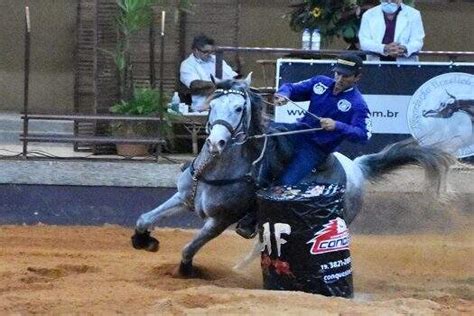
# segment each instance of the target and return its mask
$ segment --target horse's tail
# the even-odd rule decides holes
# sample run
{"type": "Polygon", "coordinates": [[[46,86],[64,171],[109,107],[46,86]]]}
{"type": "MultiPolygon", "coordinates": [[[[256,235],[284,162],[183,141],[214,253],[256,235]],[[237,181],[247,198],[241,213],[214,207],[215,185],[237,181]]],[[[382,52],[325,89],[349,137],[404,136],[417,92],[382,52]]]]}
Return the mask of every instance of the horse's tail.
{"type": "Polygon", "coordinates": [[[452,155],[434,146],[420,146],[417,141],[412,139],[408,139],[390,145],[386,147],[381,151],[374,154],[364,155],[357,158],[353,161],[361,168],[365,178],[371,181],[376,181],[381,179],[388,173],[400,167],[407,165],[418,165],[424,168],[427,177],[430,182],[435,183],[439,186],[442,174],[446,172],[450,165],[454,163],[455,159],[452,155]]]}

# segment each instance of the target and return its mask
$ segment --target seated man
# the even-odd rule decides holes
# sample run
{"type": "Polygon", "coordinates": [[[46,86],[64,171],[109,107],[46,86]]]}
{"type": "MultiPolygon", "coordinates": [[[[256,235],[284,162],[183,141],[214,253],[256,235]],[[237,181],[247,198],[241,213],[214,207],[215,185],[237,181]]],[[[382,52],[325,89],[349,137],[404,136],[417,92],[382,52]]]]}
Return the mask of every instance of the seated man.
{"type": "MultiPolygon", "coordinates": [[[[215,75],[216,59],[213,54],[214,50],[214,40],[202,34],[194,37],[192,44],[192,52],[187,59],[182,62],[180,68],[180,80],[184,85],[190,89],[192,100],[191,109],[194,111],[201,111],[206,110],[205,105],[205,100],[214,90],[214,84],[211,80],[211,75],[215,75]]],[[[223,75],[222,79],[231,79],[237,75],[225,61],[223,61],[223,75]]]]}
{"type": "MultiPolygon", "coordinates": [[[[290,137],[294,147],[288,164],[282,174],[270,180],[275,184],[284,185],[294,185],[298,183],[314,169],[316,169],[324,163],[329,155],[337,150],[338,145],[345,140],[356,142],[366,142],[371,136],[370,112],[366,103],[356,84],[361,79],[362,59],[357,55],[352,53],[339,56],[334,71],[334,78],[318,75],[300,82],[283,84],[274,95],[276,105],[284,105],[288,100],[297,101],[310,101],[309,107],[304,116],[295,123],[289,124],[284,124],[285,128],[291,130],[300,130],[320,127],[323,129],[306,133],[295,134],[290,137]]],[[[256,223],[255,212],[250,212],[237,224],[237,233],[246,238],[252,238],[256,233],[256,223]]]]}
{"type": "Polygon", "coordinates": [[[402,3],[402,0],[380,0],[381,4],[368,10],[363,14],[360,28],[358,36],[361,50],[371,51],[378,55],[368,55],[366,60],[397,61],[418,61],[418,56],[413,54],[421,50],[423,44],[423,40],[425,35],[420,12],[413,8],[402,3]]]}

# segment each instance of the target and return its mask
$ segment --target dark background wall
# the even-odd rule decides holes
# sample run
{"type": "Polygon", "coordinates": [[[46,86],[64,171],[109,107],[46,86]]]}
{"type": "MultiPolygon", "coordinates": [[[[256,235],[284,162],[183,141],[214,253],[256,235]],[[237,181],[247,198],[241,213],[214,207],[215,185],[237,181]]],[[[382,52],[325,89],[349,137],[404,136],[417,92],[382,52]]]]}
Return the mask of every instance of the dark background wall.
{"type": "MultiPolygon", "coordinates": [[[[30,0],[32,27],[31,86],[30,99],[31,111],[70,112],[73,108],[73,59],[77,0],[30,0]]],[[[23,94],[23,62],[24,0],[0,0],[0,7],[0,76],[0,111],[8,111],[18,113],[22,110],[23,94]]],[[[472,30],[472,21],[474,17],[474,1],[426,1],[418,0],[417,7],[422,12],[426,34],[424,50],[457,50],[470,51],[474,50],[474,34],[472,30]]],[[[240,42],[242,46],[281,47],[289,47],[298,48],[300,44],[300,35],[291,31],[282,16],[289,11],[288,4],[292,2],[288,0],[242,0],[240,23],[240,42]]],[[[267,59],[275,57],[271,55],[254,55],[244,54],[240,56],[244,74],[253,70],[255,86],[265,85],[262,81],[261,66],[256,64],[255,60],[263,58],[267,59]]],[[[330,48],[345,49],[345,43],[335,40],[330,48]]],[[[202,1],[194,0],[195,5],[199,6],[202,1]]]]}
{"type": "MultiPolygon", "coordinates": [[[[30,1],[31,23],[32,28],[31,39],[32,43],[31,52],[30,104],[33,111],[56,109],[60,111],[72,111],[73,105],[73,78],[72,74],[73,58],[73,52],[75,40],[76,0],[37,0],[30,1]]],[[[23,101],[24,13],[23,0],[0,0],[0,7],[0,54],[0,111],[21,112],[23,101]]]]}

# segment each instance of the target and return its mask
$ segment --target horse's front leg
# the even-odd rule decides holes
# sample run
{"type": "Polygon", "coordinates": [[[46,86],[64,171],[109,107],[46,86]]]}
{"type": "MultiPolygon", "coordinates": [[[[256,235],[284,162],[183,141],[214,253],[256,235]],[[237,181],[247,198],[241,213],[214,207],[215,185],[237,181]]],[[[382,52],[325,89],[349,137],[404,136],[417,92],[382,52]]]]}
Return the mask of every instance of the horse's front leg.
{"type": "Polygon", "coordinates": [[[192,263],[194,255],[208,242],[219,235],[229,226],[234,222],[220,221],[213,218],[208,218],[204,225],[191,242],[187,244],[184,248],[182,252],[182,259],[179,268],[179,272],[180,276],[189,277],[195,277],[195,271],[192,263]]]}
{"type": "Polygon", "coordinates": [[[177,192],[168,200],[156,208],[148,212],[141,215],[138,219],[136,223],[135,233],[132,237],[132,244],[135,249],[142,249],[154,252],[159,250],[159,241],[156,239],[150,236],[150,232],[157,221],[168,216],[179,213],[185,209],[183,195],[179,192],[177,192]]]}

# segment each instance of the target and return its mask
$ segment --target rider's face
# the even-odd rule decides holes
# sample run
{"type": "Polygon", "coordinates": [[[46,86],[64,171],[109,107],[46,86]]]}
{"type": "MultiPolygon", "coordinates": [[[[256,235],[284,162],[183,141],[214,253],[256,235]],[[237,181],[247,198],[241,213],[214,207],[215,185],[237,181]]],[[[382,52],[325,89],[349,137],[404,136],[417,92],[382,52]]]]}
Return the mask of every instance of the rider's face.
{"type": "Polygon", "coordinates": [[[335,80],[335,84],[334,91],[336,94],[349,88],[356,84],[359,80],[361,76],[361,74],[354,75],[348,75],[335,72],[334,76],[335,80]]]}

